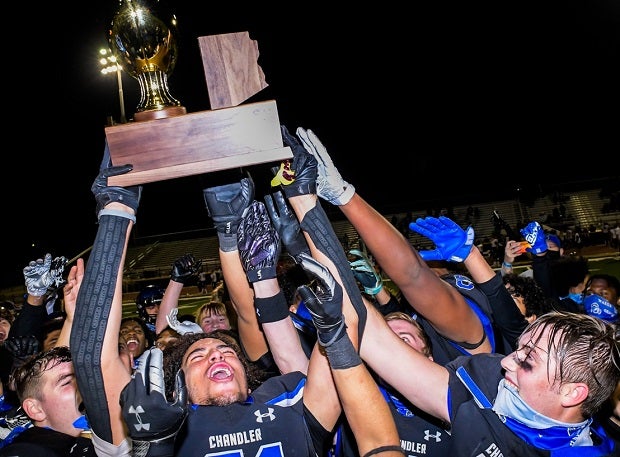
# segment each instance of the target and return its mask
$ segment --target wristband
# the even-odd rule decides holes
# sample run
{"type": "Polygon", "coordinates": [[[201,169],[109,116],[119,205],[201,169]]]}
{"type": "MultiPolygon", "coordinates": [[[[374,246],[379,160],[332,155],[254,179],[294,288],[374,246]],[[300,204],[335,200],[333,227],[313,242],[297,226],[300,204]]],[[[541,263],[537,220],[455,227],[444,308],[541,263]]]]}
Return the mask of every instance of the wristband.
{"type": "Polygon", "coordinates": [[[513,265],[510,263],[508,263],[504,261],[502,262],[502,266],[503,266],[507,268],[512,268],[513,265]]]}
{"type": "Polygon", "coordinates": [[[132,215],[124,211],[113,209],[101,209],[98,214],[98,218],[102,218],[100,217],[106,215],[121,217],[128,219],[134,222],[134,224],[136,223],[136,219],[135,215],[132,215]]]}
{"type": "Polygon", "coordinates": [[[234,251],[238,249],[237,242],[237,233],[229,234],[224,233],[220,232],[217,232],[219,244],[219,248],[224,252],[229,252],[234,251]]]}
{"type": "Polygon", "coordinates": [[[259,323],[267,323],[279,321],[289,316],[288,304],[283,292],[281,291],[274,296],[265,298],[256,298],[255,296],[254,302],[259,323]]]}
{"type": "Polygon", "coordinates": [[[392,445],[388,446],[382,446],[374,449],[368,452],[363,456],[366,457],[370,457],[374,455],[388,451],[392,451],[399,452],[404,455],[406,455],[401,446],[395,446],[397,445],[391,446],[392,445]]]}

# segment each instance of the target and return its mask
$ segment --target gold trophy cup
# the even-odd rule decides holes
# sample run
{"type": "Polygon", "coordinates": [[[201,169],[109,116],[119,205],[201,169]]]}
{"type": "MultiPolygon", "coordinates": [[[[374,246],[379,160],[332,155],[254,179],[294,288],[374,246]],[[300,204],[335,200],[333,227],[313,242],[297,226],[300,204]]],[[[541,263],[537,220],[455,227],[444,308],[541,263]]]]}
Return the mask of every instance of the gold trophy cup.
{"type": "Polygon", "coordinates": [[[141,95],[134,117],[135,121],[151,120],[186,114],[186,108],[169,93],[168,80],[174,69],[178,56],[176,18],[159,0],[121,0],[119,8],[115,14],[110,27],[108,39],[110,48],[123,70],[138,81],[141,95]]]}

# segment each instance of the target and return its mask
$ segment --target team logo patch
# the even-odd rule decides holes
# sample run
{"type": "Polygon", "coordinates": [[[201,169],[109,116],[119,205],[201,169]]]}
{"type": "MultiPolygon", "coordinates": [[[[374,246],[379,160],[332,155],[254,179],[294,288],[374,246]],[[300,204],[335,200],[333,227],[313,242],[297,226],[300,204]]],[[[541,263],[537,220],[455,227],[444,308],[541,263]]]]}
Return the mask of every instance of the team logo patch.
{"type": "Polygon", "coordinates": [[[274,421],[276,417],[273,413],[274,413],[274,409],[272,408],[268,408],[266,413],[261,413],[261,411],[260,410],[256,410],[253,414],[257,417],[256,422],[261,423],[268,421],[274,421]]]}

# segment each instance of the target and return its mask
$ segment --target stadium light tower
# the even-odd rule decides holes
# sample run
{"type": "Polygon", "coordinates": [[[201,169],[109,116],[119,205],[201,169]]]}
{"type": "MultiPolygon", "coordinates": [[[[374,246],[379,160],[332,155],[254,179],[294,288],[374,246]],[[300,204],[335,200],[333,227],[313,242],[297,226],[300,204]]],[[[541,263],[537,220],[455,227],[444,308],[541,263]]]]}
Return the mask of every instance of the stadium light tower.
{"type": "Polygon", "coordinates": [[[114,57],[109,49],[100,48],[99,53],[100,57],[101,73],[105,75],[116,71],[118,88],[120,108],[120,123],[127,123],[125,112],[124,98],[122,80],[122,67],[117,64],[115,56],[114,57]]]}

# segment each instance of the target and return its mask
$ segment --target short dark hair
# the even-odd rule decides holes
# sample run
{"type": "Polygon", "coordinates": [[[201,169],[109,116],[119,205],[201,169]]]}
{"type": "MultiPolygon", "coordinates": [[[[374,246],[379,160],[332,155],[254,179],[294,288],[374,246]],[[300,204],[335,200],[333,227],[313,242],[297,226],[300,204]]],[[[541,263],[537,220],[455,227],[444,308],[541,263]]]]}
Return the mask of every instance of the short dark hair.
{"type": "Polygon", "coordinates": [[[41,385],[40,381],[44,373],[62,363],[72,361],[70,349],[66,346],[57,346],[46,351],[40,352],[34,355],[13,372],[13,378],[15,383],[17,396],[21,402],[30,397],[40,399],[42,396],[41,385]]]}
{"type": "Polygon", "coordinates": [[[135,322],[139,324],[143,331],[147,340],[147,347],[152,347],[155,342],[155,335],[153,331],[149,328],[144,320],[139,317],[126,317],[121,320],[120,327],[126,322],[135,322]]]}

